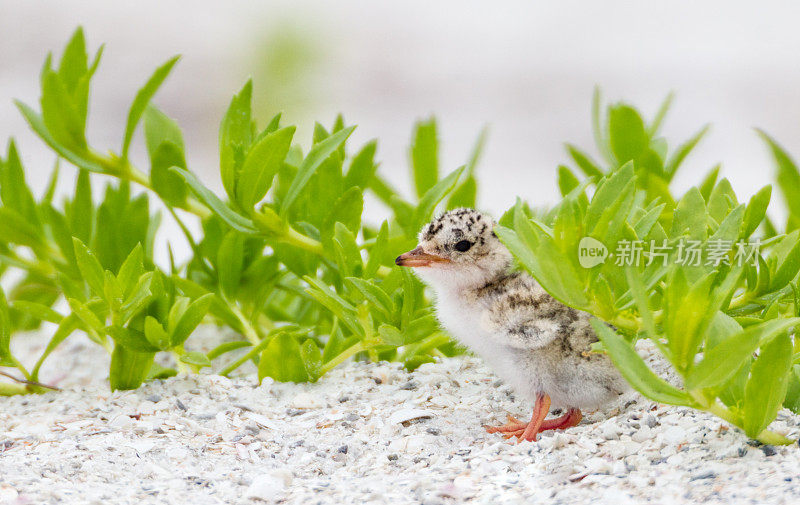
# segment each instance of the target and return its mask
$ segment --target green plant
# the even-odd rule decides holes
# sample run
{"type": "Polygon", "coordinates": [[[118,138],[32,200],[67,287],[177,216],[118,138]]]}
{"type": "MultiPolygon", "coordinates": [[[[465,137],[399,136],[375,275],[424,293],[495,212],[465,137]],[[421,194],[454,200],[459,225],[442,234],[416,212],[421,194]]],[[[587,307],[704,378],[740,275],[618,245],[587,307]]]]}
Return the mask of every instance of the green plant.
{"type": "MultiPolygon", "coordinates": [[[[417,231],[438,209],[475,205],[477,186],[474,171],[485,136],[480,136],[466,166],[440,177],[435,120],[422,121],[415,126],[410,155],[415,201],[402,198],[377,172],[375,140],[351,152],[346,143],[353,130],[340,115],[330,129],[316,123],[310,148],[304,152],[279,114],[257,129],[251,106],[252,87],[249,82],[234,96],[219,128],[220,174],[225,195],[219,198],[188,167],[180,128],[150,101],[177,62],[175,57],[156,70],[132,101],[119,150],[104,154],[85,138],[90,88],[103,49],[90,62],[80,28],[69,42],[57,66],[48,56],[41,75],[40,111],[18,102],[17,106],[33,130],[57,156],[78,169],[71,195],[57,202],[58,164],[42,197],[33,196],[13,140],[0,164],[0,281],[0,366],[19,370],[18,384],[0,383],[0,395],[44,391],[38,373],[50,353],[75,331],[82,331],[112,354],[110,380],[113,389],[135,388],[149,378],[170,376],[178,371],[154,364],[157,352],[172,353],[178,369],[198,371],[234,351],[221,372],[226,375],[251,360],[260,376],[285,381],[313,381],[348,358],[399,360],[410,368],[459,351],[437,325],[421,285],[409,272],[393,267],[393,257],[415,245],[417,231]],[[162,214],[153,207],[164,209],[181,228],[191,254],[185,262],[157,265],[152,256],[162,214]],[[10,340],[18,331],[39,328],[43,321],[56,325],[49,344],[35,365],[27,366],[10,353],[10,340]],[[204,353],[191,349],[191,333],[202,322],[226,325],[242,336],[204,353]],[[364,193],[371,191],[392,215],[380,224],[364,219],[364,193]],[[150,170],[137,169],[128,152],[141,122],[150,170]],[[94,198],[92,188],[100,176],[107,181],[102,199],[94,198]],[[185,219],[198,219],[203,233],[191,234],[185,219]]],[[[786,443],[787,439],[767,429],[782,405],[800,413],[800,342],[792,331],[800,321],[800,171],[787,153],[762,131],[778,167],[777,182],[790,213],[784,230],[778,230],[766,214],[772,191],[768,185],[743,204],[716,167],[697,185],[678,198],[670,190],[671,181],[707,128],[672,150],[658,132],[672,98],[668,98],[649,124],[631,105],[614,104],[603,117],[598,92],[593,100],[593,129],[601,162],[571,144],[566,147],[575,169],[559,165],[557,180],[563,199],[551,209],[532,209],[521,200],[501,218],[497,232],[522,265],[558,300],[597,316],[598,352],[607,352],[633,387],[656,401],[710,411],[765,443],[786,443]],[[682,380],[679,387],[656,375],[633,349],[638,338],[648,338],[682,380]],[[583,257],[581,251],[601,252],[614,256],[583,257]]]]}
{"type": "MultiPolygon", "coordinates": [[[[771,191],[770,185],[760,190],[746,204],[740,203],[727,180],[717,180],[718,168],[714,168],[699,186],[691,188],[679,199],[672,196],[668,185],[683,161],[705,132],[705,128],[670,154],[658,131],[671,99],[667,99],[654,120],[648,125],[634,108],[621,103],[607,107],[607,119],[601,122],[599,97],[596,93],[593,108],[595,139],[604,161],[600,164],[571,144],[566,149],[584,177],[582,181],[568,166],[559,167],[558,178],[563,200],[551,210],[535,214],[521,201],[503,218],[498,234],[519,261],[552,295],[568,305],[597,316],[593,323],[602,343],[597,350],[607,352],[628,381],[640,392],[655,401],[708,411],[743,429],[747,435],[766,443],[789,443],[785,438],[767,429],[782,405],[798,410],[800,343],[791,331],[800,321],[797,275],[800,268],[800,232],[796,213],[792,212],[786,234],[777,235],[766,217],[771,191]],[[682,380],[682,387],[675,386],[655,374],[633,348],[637,338],[649,338],[682,380]],[[603,261],[584,262],[591,246],[600,251],[603,245],[614,253],[603,261]],[[754,241],[751,236],[761,228],[761,237],[754,241]],[[687,262],[691,248],[698,252],[687,262]]],[[[779,184],[789,200],[797,190],[798,172],[785,153],[770,141],[780,167],[779,184]]]]}
{"type": "Polygon", "coordinates": [[[74,331],[81,330],[112,354],[110,381],[113,389],[135,388],[148,378],[169,376],[178,371],[153,364],[156,352],[170,352],[180,368],[198,370],[231,351],[247,349],[221,372],[227,375],[247,361],[256,363],[260,375],[286,381],[312,381],[351,356],[399,360],[411,369],[437,355],[457,353],[449,338],[439,330],[421,285],[412,275],[392,265],[394,257],[414,244],[417,231],[444,199],[450,206],[475,204],[476,185],[473,173],[480,149],[480,141],[466,166],[439,178],[436,125],[433,120],[418,123],[412,141],[411,156],[417,201],[406,201],[376,173],[375,140],[350,153],[345,143],[353,130],[339,116],[330,131],[316,123],[311,147],[305,154],[294,138],[295,127],[281,125],[280,113],[258,129],[251,108],[252,87],[250,81],[233,98],[219,128],[220,174],[226,194],[222,199],[205,187],[187,165],[181,131],[171,118],[151,104],[151,100],[178,60],[174,57],[157,69],[137,94],[130,107],[120,149],[102,154],[85,136],[91,80],[99,64],[102,48],[90,62],[80,28],[69,42],[56,68],[48,55],[41,76],[41,110],[16,102],[31,128],[59,157],[78,168],[74,195],[60,203],[54,201],[59,172],[56,168],[46,193],[37,201],[26,182],[24,171],[13,140],[0,164],[0,273],[15,271],[22,274],[0,298],[0,365],[17,368],[28,383],[2,386],[4,395],[38,390],[39,370],[47,356],[74,331]],[[161,216],[151,210],[150,197],[157,196],[168,213],[179,224],[192,254],[187,262],[162,268],[153,261],[153,247],[161,216]],[[8,345],[14,331],[39,327],[43,320],[58,326],[39,361],[29,369],[12,356],[8,345]],[[208,353],[187,350],[184,343],[203,320],[224,324],[242,335],[242,340],[222,343],[208,353]],[[363,196],[369,190],[388,206],[393,217],[379,224],[363,220],[363,196]],[[150,167],[145,173],[128,157],[137,127],[142,120],[150,167]],[[92,198],[92,183],[99,175],[112,177],[100,202],[92,198]],[[183,222],[187,218],[201,220],[202,236],[194,236],[183,222]]]}

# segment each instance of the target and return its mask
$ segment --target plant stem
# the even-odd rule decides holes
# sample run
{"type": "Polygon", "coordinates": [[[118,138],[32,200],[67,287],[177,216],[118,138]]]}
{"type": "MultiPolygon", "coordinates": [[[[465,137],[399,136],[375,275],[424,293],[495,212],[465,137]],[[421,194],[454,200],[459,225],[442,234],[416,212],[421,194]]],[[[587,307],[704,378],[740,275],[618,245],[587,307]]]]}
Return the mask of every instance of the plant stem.
{"type": "MultiPolygon", "coordinates": [[[[106,174],[131,181],[155,193],[161,198],[154,189],[147,175],[128,161],[114,156],[106,157],[90,151],[87,157],[107,170],[106,174]]],[[[279,240],[321,256],[325,256],[324,246],[318,241],[301,233],[289,226],[284,234],[279,240]]],[[[192,197],[187,197],[184,207],[180,207],[204,220],[213,214],[204,204],[192,197]]],[[[380,266],[377,273],[381,277],[385,277],[390,273],[391,269],[385,266],[380,266]]],[[[163,204],[168,207],[174,216],[173,207],[162,200],[163,204]]]]}
{"type": "MultiPolygon", "coordinates": [[[[102,156],[94,152],[90,151],[87,156],[93,161],[106,169],[108,175],[133,182],[155,193],[161,198],[154,189],[147,175],[133,165],[127,160],[123,160],[114,156],[110,157],[102,156]]],[[[206,218],[211,215],[211,211],[204,205],[191,196],[187,196],[184,210],[196,215],[201,218],[206,218]]],[[[168,208],[171,205],[161,200],[168,208]]]]}
{"type": "Polygon", "coordinates": [[[728,310],[732,310],[747,305],[752,299],[752,292],[746,292],[732,299],[729,305],[728,310]]]}
{"type": "Polygon", "coordinates": [[[40,392],[45,389],[47,390],[60,391],[60,389],[54,386],[47,385],[34,380],[30,380],[20,379],[10,374],[0,371],[0,375],[7,377],[20,384],[25,385],[27,389],[31,392],[40,392]]]}
{"type": "Polygon", "coordinates": [[[284,236],[280,238],[281,241],[324,257],[324,248],[320,242],[312,238],[300,233],[290,226],[289,226],[284,236]]]}
{"type": "Polygon", "coordinates": [[[5,254],[0,255],[0,260],[10,265],[36,274],[45,279],[53,279],[57,276],[54,268],[47,268],[47,264],[37,262],[20,257],[12,248],[5,254]]]}
{"type": "Polygon", "coordinates": [[[756,436],[756,440],[763,443],[767,445],[789,445],[794,443],[794,441],[777,433],[768,430],[764,430],[756,436]]]}
{"type": "MultiPolygon", "coordinates": [[[[735,426],[740,426],[740,421],[735,414],[725,407],[715,401],[705,406],[701,407],[701,409],[711,413],[735,426]]],[[[769,445],[788,445],[793,443],[793,441],[775,432],[767,430],[764,430],[754,438],[760,442],[769,445]]]]}
{"type": "Polygon", "coordinates": [[[219,375],[227,376],[247,361],[251,359],[264,349],[272,339],[268,336],[261,341],[245,354],[235,361],[230,364],[221,371],[219,375]]]}
{"type": "Polygon", "coordinates": [[[235,303],[228,303],[229,308],[239,321],[242,324],[244,335],[253,345],[257,345],[261,342],[261,338],[259,337],[257,332],[248,319],[242,312],[238,305],[235,303]]]}
{"type": "Polygon", "coordinates": [[[360,341],[346,349],[326,363],[322,365],[319,371],[320,375],[324,375],[337,366],[349,358],[360,352],[365,351],[367,348],[362,341],[360,341]]]}
{"type": "Polygon", "coordinates": [[[22,395],[30,393],[30,391],[26,385],[22,384],[0,383],[0,396],[7,396],[22,395]]]}

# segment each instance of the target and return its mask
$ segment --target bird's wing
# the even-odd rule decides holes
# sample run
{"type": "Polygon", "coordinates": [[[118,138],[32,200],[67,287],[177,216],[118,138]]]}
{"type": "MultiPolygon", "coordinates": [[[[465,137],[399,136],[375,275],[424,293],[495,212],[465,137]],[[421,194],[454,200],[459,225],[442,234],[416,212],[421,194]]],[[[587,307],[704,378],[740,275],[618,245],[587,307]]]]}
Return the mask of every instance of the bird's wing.
{"type": "Polygon", "coordinates": [[[522,289],[511,290],[497,297],[484,315],[482,322],[488,332],[501,343],[520,349],[534,349],[546,346],[559,338],[567,338],[569,334],[569,327],[579,316],[578,311],[564,305],[539,288],[538,290],[522,289]]]}

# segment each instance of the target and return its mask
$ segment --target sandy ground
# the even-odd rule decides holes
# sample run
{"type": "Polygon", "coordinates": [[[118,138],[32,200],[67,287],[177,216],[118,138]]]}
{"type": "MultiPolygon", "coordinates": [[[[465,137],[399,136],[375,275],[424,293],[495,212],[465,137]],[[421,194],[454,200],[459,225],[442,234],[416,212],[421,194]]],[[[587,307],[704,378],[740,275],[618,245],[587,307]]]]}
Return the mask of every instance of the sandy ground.
{"type": "MultiPolygon", "coordinates": [[[[266,380],[260,387],[252,374],[232,380],[214,375],[181,376],[148,384],[136,391],[111,393],[97,368],[104,364],[94,347],[78,338],[68,342],[54,358],[50,379],[59,379],[64,391],[36,396],[0,398],[0,503],[25,504],[76,503],[191,503],[195,505],[229,503],[497,503],[797,503],[800,498],[800,453],[797,445],[786,447],[758,446],[713,416],[654,403],[630,393],[605,410],[587,415],[581,425],[565,432],[547,433],[536,443],[512,444],[484,431],[482,425],[503,422],[506,413],[527,417],[529,407],[475,358],[449,359],[409,373],[392,363],[353,363],[341,366],[315,384],[280,384],[266,380]]],[[[793,438],[800,436],[800,418],[783,411],[773,428],[793,438]]]]}

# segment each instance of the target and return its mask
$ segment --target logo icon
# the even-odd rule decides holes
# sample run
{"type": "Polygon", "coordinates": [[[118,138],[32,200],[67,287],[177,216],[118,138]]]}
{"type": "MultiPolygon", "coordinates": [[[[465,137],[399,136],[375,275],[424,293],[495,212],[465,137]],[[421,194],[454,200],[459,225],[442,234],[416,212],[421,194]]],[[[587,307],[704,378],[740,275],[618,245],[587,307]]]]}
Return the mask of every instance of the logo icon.
{"type": "Polygon", "coordinates": [[[580,265],[584,268],[591,268],[600,264],[604,263],[608,255],[608,250],[603,243],[591,237],[585,237],[580,240],[578,247],[578,260],[580,265]]]}

